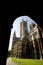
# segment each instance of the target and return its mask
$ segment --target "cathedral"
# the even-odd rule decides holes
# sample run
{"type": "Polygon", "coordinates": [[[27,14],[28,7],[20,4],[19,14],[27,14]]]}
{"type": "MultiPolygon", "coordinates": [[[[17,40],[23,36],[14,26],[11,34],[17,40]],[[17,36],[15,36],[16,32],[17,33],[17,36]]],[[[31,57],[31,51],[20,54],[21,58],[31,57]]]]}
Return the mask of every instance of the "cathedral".
{"type": "Polygon", "coordinates": [[[30,26],[30,32],[28,32],[28,30],[27,21],[22,20],[22,22],[20,22],[20,38],[18,37],[16,37],[16,33],[14,31],[12,44],[11,56],[13,57],[20,58],[24,58],[37,59],[42,59],[43,57],[43,32],[40,27],[36,24],[32,23],[30,26]]]}

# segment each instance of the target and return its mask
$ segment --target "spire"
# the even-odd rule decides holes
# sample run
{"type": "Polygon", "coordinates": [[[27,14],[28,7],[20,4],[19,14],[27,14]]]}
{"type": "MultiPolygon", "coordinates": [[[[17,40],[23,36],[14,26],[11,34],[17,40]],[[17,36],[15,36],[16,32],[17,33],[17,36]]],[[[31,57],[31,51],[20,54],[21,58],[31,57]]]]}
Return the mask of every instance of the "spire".
{"type": "Polygon", "coordinates": [[[16,37],[16,32],[14,30],[14,37],[16,37]]]}
{"type": "Polygon", "coordinates": [[[15,30],[13,36],[13,41],[15,41],[16,37],[16,35],[15,30]]]}

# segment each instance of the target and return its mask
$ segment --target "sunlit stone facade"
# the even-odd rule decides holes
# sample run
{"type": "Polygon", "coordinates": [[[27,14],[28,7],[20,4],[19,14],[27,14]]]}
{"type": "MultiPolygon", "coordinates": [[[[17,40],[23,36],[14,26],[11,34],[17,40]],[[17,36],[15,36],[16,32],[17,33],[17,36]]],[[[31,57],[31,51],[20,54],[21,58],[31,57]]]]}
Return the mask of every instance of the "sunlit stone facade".
{"type": "Polygon", "coordinates": [[[34,28],[33,27],[32,32],[31,30],[29,34],[28,32],[27,23],[27,21],[23,21],[22,19],[22,22],[20,24],[20,38],[17,38],[15,32],[13,36],[12,49],[11,56],[21,58],[28,58],[41,59],[43,58],[43,40],[42,42],[43,36],[43,32],[40,27],[36,24],[34,28]]]}

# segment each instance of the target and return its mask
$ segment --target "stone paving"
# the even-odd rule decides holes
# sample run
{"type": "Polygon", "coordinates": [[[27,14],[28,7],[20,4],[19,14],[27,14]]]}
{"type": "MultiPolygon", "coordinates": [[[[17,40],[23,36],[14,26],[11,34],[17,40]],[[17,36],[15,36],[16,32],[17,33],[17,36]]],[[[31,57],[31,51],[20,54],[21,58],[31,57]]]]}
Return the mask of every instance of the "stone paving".
{"type": "Polygon", "coordinates": [[[11,58],[8,58],[6,64],[7,65],[17,65],[17,64],[11,61],[11,58]]]}

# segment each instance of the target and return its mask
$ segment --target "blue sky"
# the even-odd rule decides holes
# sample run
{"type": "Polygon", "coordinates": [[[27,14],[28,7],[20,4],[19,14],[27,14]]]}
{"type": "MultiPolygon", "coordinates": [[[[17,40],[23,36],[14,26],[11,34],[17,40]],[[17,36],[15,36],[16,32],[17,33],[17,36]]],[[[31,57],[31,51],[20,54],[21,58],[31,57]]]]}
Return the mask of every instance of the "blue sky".
{"type": "Polygon", "coordinates": [[[29,24],[33,22],[34,23],[36,22],[29,17],[27,16],[21,16],[17,18],[16,18],[13,23],[12,26],[14,27],[11,29],[11,33],[9,42],[9,46],[8,50],[11,50],[12,45],[12,41],[14,30],[16,32],[16,36],[19,37],[20,37],[20,21],[21,23],[23,18],[26,22],[27,20],[28,29],[28,33],[30,31],[29,26],[29,24]]]}

